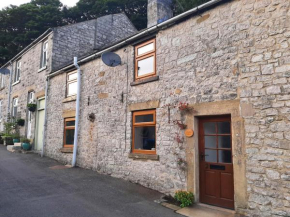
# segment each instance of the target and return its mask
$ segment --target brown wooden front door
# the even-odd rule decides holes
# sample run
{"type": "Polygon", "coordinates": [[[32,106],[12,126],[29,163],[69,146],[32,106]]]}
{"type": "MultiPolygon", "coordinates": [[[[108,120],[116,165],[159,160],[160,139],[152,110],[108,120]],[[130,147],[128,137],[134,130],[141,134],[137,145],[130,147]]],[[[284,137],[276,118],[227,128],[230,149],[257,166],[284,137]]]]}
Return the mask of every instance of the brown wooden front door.
{"type": "Polygon", "coordinates": [[[199,121],[199,143],[200,177],[200,202],[218,206],[231,209],[234,209],[234,190],[233,173],[232,150],[231,121],[230,116],[223,116],[221,117],[211,117],[201,118],[199,121]]]}

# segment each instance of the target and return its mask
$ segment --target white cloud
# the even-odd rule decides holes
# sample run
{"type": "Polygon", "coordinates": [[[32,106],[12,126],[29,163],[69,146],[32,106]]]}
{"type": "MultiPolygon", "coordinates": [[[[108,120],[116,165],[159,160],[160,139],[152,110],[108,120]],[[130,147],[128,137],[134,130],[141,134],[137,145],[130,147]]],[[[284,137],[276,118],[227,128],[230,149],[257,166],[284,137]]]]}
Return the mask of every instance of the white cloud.
{"type": "MultiPolygon", "coordinates": [[[[0,0],[0,9],[1,9],[10,5],[10,4],[19,6],[21,4],[27,3],[31,1],[29,0],[14,0],[6,1],[0,0]]],[[[78,1],[79,0],[60,0],[63,4],[68,6],[71,7],[75,5],[78,1]]]]}

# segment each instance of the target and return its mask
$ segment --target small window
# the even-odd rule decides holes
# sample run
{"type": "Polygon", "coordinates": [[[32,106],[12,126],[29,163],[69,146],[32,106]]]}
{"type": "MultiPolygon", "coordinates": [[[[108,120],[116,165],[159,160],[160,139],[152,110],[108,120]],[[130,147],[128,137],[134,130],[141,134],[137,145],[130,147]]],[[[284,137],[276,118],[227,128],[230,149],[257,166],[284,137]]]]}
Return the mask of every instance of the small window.
{"type": "Polygon", "coordinates": [[[47,41],[43,43],[42,46],[42,50],[41,61],[40,68],[43,68],[47,66],[48,50],[48,43],[47,41]]]}
{"type": "Polygon", "coordinates": [[[72,72],[74,73],[68,73],[67,76],[67,97],[76,95],[77,93],[77,72],[72,72]]]}
{"type": "Polygon", "coordinates": [[[1,73],[0,76],[0,88],[4,88],[4,84],[5,86],[4,81],[5,75],[1,73]]]}
{"type": "Polygon", "coordinates": [[[67,118],[66,120],[65,118],[64,125],[64,147],[73,147],[74,141],[75,124],[75,118],[67,118]]]}
{"type": "Polygon", "coordinates": [[[13,98],[12,105],[12,117],[15,117],[16,119],[17,115],[18,102],[18,98],[13,98]]]}
{"type": "Polygon", "coordinates": [[[151,154],[156,154],[156,110],[146,110],[148,111],[143,111],[133,112],[133,131],[132,148],[132,152],[134,153],[151,154]]]}
{"type": "Polygon", "coordinates": [[[14,77],[14,83],[20,81],[21,67],[21,61],[17,61],[16,64],[15,72],[14,77]]]}
{"type": "Polygon", "coordinates": [[[135,47],[135,78],[138,79],[144,78],[156,75],[156,40],[154,39],[149,41],[148,41],[135,47]]]}
{"type": "Polygon", "coordinates": [[[2,100],[0,100],[0,121],[2,121],[2,100]]]}

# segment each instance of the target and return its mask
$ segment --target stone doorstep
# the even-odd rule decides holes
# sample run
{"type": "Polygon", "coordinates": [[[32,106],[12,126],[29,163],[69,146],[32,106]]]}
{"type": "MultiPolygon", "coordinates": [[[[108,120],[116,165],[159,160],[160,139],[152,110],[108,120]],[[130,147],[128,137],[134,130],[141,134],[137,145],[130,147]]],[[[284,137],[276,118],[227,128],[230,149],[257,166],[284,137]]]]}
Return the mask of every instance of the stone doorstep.
{"type": "Polygon", "coordinates": [[[241,215],[235,214],[235,211],[222,208],[208,205],[204,204],[195,204],[191,207],[188,207],[177,210],[176,213],[186,216],[191,217],[199,217],[197,216],[204,217],[238,217],[241,215]]]}

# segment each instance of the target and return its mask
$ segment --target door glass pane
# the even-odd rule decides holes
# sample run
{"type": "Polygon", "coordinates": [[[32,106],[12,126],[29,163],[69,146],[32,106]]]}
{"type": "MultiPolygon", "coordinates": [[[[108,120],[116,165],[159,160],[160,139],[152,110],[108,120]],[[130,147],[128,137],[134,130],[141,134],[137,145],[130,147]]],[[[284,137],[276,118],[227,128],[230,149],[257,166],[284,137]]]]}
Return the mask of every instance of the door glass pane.
{"type": "Polygon", "coordinates": [[[68,96],[75,95],[77,94],[77,82],[72,83],[68,84],[68,96]]]}
{"type": "Polygon", "coordinates": [[[75,126],[75,121],[73,119],[72,121],[68,121],[66,122],[66,126],[75,126]]]}
{"type": "Polygon", "coordinates": [[[138,55],[141,55],[154,50],[154,43],[153,42],[149,44],[142,47],[138,48],[138,55]]]}
{"type": "Polygon", "coordinates": [[[211,150],[205,149],[205,161],[208,162],[217,162],[217,151],[215,150],[211,150]]]}
{"type": "Polygon", "coordinates": [[[134,144],[135,151],[136,150],[155,150],[155,126],[145,126],[143,127],[135,127],[134,144]]]}
{"type": "Polygon", "coordinates": [[[219,150],[219,163],[232,163],[232,160],[231,151],[225,150],[219,150]]]}
{"type": "Polygon", "coordinates": [[[208,123],[204,123],[204,133],[207,134],[216,134],[216,123],[214,122],[206,122],[208,123]]]}
{"type": "Polygon", "coordinates": [[[41,99],[43,100],[39,100],[38,110],[39,109],[44,109],[45,107],[45,99],[41,99]]]}
{"type": "Polygon", "coordinates": [[[147,115],[141,115],[135,116],[135,123],[149,122],[153,122],[154,121],[153,118],[153,114],[149,114],[147,115]]]}
{"type": "Polygon", "coordinates": [[[216,141],[217,143],[217,139],[216,136],[205,136],[205,148],[217,148],[216,141]]]}
{"type": "Polygon", "coordinates": [[[74,143],[74,129],[66,129],[66,143],[64,144],[69,145],[73,145],[74,143]]]}
{"type": "Polygon", "coordinates": [[[229,136],[219,136],[218,139],[218,147],[221,148],[231,148],[231,137],[229,136]]]}
{"type": "Polygon", "coordinates": [[[154,71],[154,56],[150,56],[152,57],[149,57],[145,59],[138,61],[138,76],[141,76],[155,72],[154,71]]]}
{"type": "Polygon", "coordinates": [[[218,125],[218,133],[221,134],[230,134],[231,130],[230,122],[219,122],[218,125]]]}

